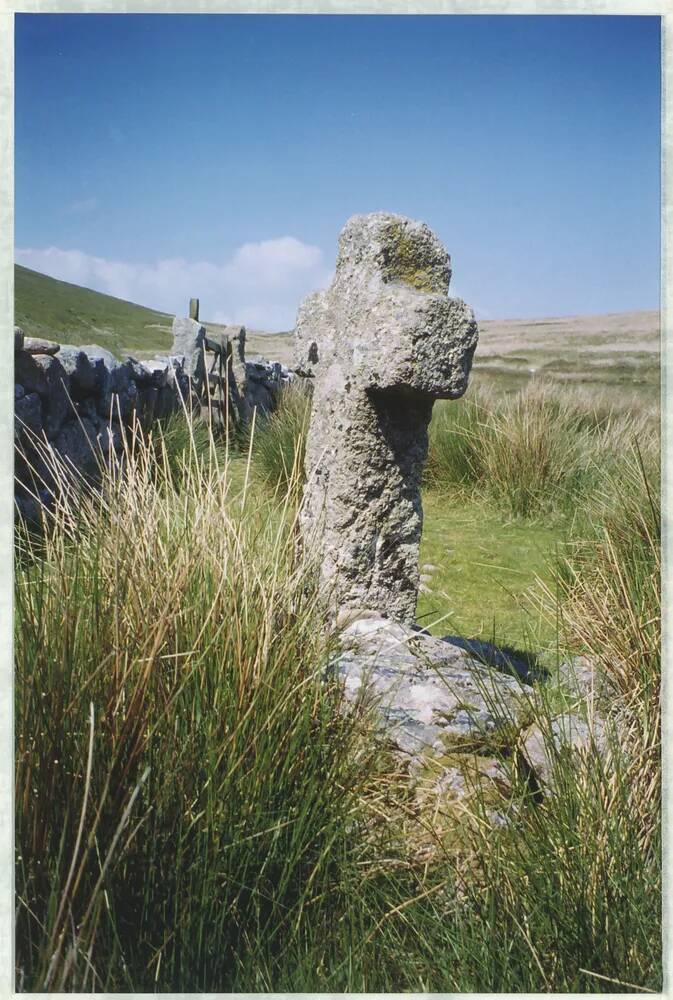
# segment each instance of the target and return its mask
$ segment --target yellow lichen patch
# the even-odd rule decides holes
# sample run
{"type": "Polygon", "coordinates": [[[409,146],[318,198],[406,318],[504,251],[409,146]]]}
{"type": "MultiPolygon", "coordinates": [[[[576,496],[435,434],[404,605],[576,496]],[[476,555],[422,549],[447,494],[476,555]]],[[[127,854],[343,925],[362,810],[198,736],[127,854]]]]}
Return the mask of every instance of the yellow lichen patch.
{"type": "Polygon", "coordinates": [[[431,265],[422,263],[423,248],[407,231],[404,225],[394,222],[386,229],[386,245],[384,251],[383,267],[386,278],[391,281],[399,281],[421,291],[439,293],[445,290],[441,277],[431,265]]]}

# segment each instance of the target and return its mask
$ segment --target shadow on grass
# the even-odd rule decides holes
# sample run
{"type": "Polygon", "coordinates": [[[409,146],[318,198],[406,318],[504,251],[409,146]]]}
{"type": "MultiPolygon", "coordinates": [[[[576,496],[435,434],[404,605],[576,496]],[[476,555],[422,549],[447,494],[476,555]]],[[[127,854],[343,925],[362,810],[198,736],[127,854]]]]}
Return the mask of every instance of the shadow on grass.
{"type": "Polygon", "coordinates": [[[491,642],[478,639],[468,639],[458,636],[451,635],[442,637],[442,641],[446,642],[463,649],[479,661],[503,673],[514,674],[525,684],[531,684],[535,682],[547,680],[550,675],[548,670],[541,665],[536,655],[527,651],[522,651],[506,645],[499,646],[491,642]]]}

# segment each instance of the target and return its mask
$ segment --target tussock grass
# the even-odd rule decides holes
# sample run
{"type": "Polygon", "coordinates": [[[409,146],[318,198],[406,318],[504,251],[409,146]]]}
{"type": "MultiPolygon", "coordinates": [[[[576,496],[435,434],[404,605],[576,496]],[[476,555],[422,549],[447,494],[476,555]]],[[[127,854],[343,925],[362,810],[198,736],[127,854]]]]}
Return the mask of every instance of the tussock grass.
{"type": "Polygon", "coordinates": [[[111,462],[99,490],[63,476],[37,552],[29,535],[21,537],[16,581],[17,883],[17,967],[21,990],[228,990],[242,956],[253,954],[269,964],[303,934],[305,910],[317,914],[339,890],[338,858],[348,859],[359,821],[357,793],[375,770],[359,737],[360,720],[339,712],[339,691],[323,679],[330,646],[311,567],[295,560],[291,518],[247,512],[214,448],[204,456],[195,447],[182,455],[181,476],[172,475],[172,451],[162,438],[144,441],[138,432],[128,439],[123,462],[111,462]]]}
{"type": "Polygon", "coordinates": [[[257,476],[268,486],[280,495],[291,491],[297,499],[303,486],[305,445],[309,422],[311,401],[309,396],[301,387],[290,385],[281,394],[277,409],[267,416],[259,416],[252,443],[252,452],[257,476]]]}
{"type": "Polygon", "coordinates": [[[491,796],[473,796],[466,814],[444,802],[426,811],[413,796],[403,763],[392,757],[367,716],[345,709],[327,666],[334,647],[311,561],[299,561],[294,543],[302,406],[291,400],[267,423],[242,456],[183,425],[127,435],[122,458],[103,463],[98,487],[80,481],[55,461],[53,494],[39,538],[19,529],[16,578],[16,911],[17,987],[35,991],[621,992],[660,989],[659,524],[656,436],[643,422],[637,450],[628,442],[638,417],[590,413],[571,401],[554,401],[538,393],[504,402],[481,396],[445,408],[458,432],[442,453],[436,422],[432,453],[438,485],[456,484],[503,514],[563,513],[560,494],[577,498],[555,583],[547,591],[548,612],[574,650],[588,653],[613,683],[604,741],[571,756],[554,745],[552,724],[559,712],[591,714],[591,707],[552,689],[534,700],[536,717],[552,762],[551,790],[532,796],[517,752],[503,753],[508,788],[497,787],[507,825],[493,826],[491,796]],[[508,450],[516,491],[497,492],[486,475],[484,454],[495,467],[508,450]],[[542,458],[567,457],[560,480],[542,458]],[[543,435],[559,426],[569,440],[554,446],[543,435]],[[526,441],[537,449],[538,470],[523,453],[526,441]],[[570,485],[586,465],[582,488],[570,485]]]}
{"type": "Polygon", "coordinates": [[[500,395],[489,389],[479,389],[458,402],[437,405],[430,430],[426,483],[431,488],[441,490],[458,487],[476,489],[515,517],[532,517],[570,510],[594,489],[601,467],[617,465],[626,443],[638,438],[646,451],[657,451],[657,418],[647,407],[637,411],[622,411],[606,397],[602,399],[574,390],[559,390],[558,386],[540,380],[532,382],[517,393],[500,395]]]}
{"type": "Polygon", "coordinates": [[[589,656],[616,692],[621,742],[630,762],[630,810],[640,823],[643,842],[651,846],[658,838],[661,786],[661,710],[660,699],[661,655],[661,628],[660,477],[658,464],[635,443],[625,454],[618,471],[605,470],[600,488],[586,507],[580,537],[575,540],[559,568],[563,624],[575,645],[589,656]]]}

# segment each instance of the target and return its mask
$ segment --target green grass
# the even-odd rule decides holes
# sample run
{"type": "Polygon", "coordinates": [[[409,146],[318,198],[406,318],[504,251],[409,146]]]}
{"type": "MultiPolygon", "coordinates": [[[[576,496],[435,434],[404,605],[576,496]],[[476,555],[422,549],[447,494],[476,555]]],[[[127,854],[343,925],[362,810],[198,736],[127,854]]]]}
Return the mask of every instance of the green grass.
{"type": "MultiPolygon", "coordinates": [[[[579,386],[586,395],[611,397],[617,406],[658,405],[660,386],[659,315],[653,311],[628,314],[539,320],[483,321],[480,325],[480,338],[471,379],[473,387],[515,393],[543,374],[562,394],[579,386]]],[[[15,323],[23,327],[28,335],[36,335],[75,344],[98,343],[119,356],[126,351],[142,357],[170,350],[172,316],[15,266],[15,323]]],[[[293,332],[267,334],[249,330],[247,336],[247,354],[258,353],[294,367],[293,332]]],[[[224,328],[205,321],[206,326],[216,337],[224,328]]]]}
{"type": "MultiPolygon", "coordinates": [[[[144,358],[168,352],[172,344],[172,315],[155,310],[45,275],[15,264],[14,323],[22,328],[28,336],[42,337],[77,346],[95,343],[109,350],[119,358],[128,353],[144,358]]],[[[265,334],[248,330],[246,345],[248,355],[260,354],[294,367],[293,337],[291,333],[265,334]]],[[[224,327],[204,321],[207,330],[216,337],[223,331],[224,327]]]]}
{"type": "MultiPolygon", "coordinates": [[[[610,756],[556,757],[556,792],[541,803],[531,798],[514,756],[503,761],[510,785],[499,793],[508,824],[494,829],[479,795],[461,815],[442,802],[422,807],[365,715],[343,712],[338,686],[326,682],[325,666],[336,641],[325,619],[312,563],[298,561],[292,544],[296,495],[250,470],[246,457],[170,424],[146,440],[129,438],[123,464],[103,472],[103,490],[64,491],[39,540],[20,533],[16,577],[16,796],[17,982],[21,991],[304,992],[617,991],[660,988],[659,902],[658,525],[655,484],[632,457],[605,473],[572,529],[574,544],[552,577],[544,567],[559,527],[509,516],[488,497],[469,496],[465,506],[437,492],[427,496],[424,552],[450,551],[438,572],[450,588],[481,551],[485,576],[473,572],[461,601],[465,629],[474,632],[492,618],[517,639],[507,589],[519,597],[532,582],[535,565],[549,582],[548,612],[578,647],[595,651],[620,684],[610,756]],[[526,560],[525,581],[513,583],[519,561],[526,560]]],[[[536,709],[550,723],[552,697],[536,709]]]]}
{"type": "Polygon", "coordinates": [[[645,405],[628,409],[604,392],[599,396],[572,389],[563,390],[548,380],[533,380],[517,392],[502,393],[473,386],[467,396],[457,402],[436,404],[430,428],[430,443],[425,481],[430,488],[440,491],[471,488],[516,518],[571,513],[593,489],[603,466],[618,463],[626,443],[636,439],[644,441],[644,448],[658,449],[658,411],[645,405]]]}
{"type": "Polygon", "coordinates": [[[480,322],[480,338],[473,371],[473,384],[511,390],[523,388],[531,379],[542,375],[553,382],[560,392],[579,387],[587,394],[610,393],[617,403],[657,403],[660,389],[660,318],[657,311],[528,320],[493,320],[480,322]]]}
{"type": "Polygon", "coordinates": [[[298,387],[290,386],[284,390],[274,413],[258,415],[252,443],[252,454],[257,477],[272,490],[282,495],[291,488],[299,497],[303,484],[304,450],[310,415],[310,400],[307,394],[298,387]]]}
{"type": "Polygon", "coordinates": [[[534,601],[527,599],[540,579],[552,585],[555,556],[565,539],[566,529],[559,523],[508,521],[496,510],[480,499],[450,498],[427,491],[424,497],[424,525],[420,555],[421,574],[431,577],[426,583],[431,592],[419,594],[417,620],[436,635],[452,634],[526,648],[534,644],[538,651],[555,647],[556,633],[553,624],[541,617],[534,601]]]}
{"type": "Polygon", "coordinates": [[[170,421],[147,438],[129,437],[123,461],[102,472],[102,490],[66,482],[40,538],[18,532],[16,578],[16,961],[18,990],[152,992],[621,992],[661,989],[659,484],[657,438],[646,415],[625,417],[566,397],[556,408],[526,395],[481,400],[476,419],[468,400],[437,409],[420,562],[437,566],[418,608],[424,622],[451,612],[433,631],[499,641],[528,650],[590,652],[613,683],[607,753],[560,754],[550,739],[552,718],[579,706],[553,687],[531,703],[553,759],[554,792],[531,796],[518,748],[501,760],[504,776],[488,796],[481,785],[463,811],[441,797],[424,804],[364,713],[346,711],[325,667],[335,646],[308,553],[300,560],[294,546],[297,488],[287,471],[300,451],[298,409],[289,398],[275,420],[262,423],[249,451],[211,440],[206,430],[170,421]],[[511,440],[542,442],[559,427],[570,462],[559,479],[541,472],[511,440]],[[503,467],[520,486],[513,494],[483,472],[503,467]],[[499,828],[488,818],[495,796],[508,822],[499,828]]]}
{"type": "Polygon", "coordinates": [[[310,565],[295,562],[289,522],[256,502],[251,513],[215,451],[134,439],[128,448],[123,475],[114,466],[105,476],[103,494],[82,487],[75,523],[69,515],[73,495],[64,492],[38,552],[25,535],[17,575],[17,819],[18,967],[22,989],[229,990],[246,961],[274,966],[303,941],[306,908],[319,923],[341,891],[340,858],[351,878],[355,831],[364,821],[358,795],[376,775],[376,745],[360,743],[361,719],[338,712],[339,691],[322,680],[331,639],[321,626],[320,603],[310,565]]]}
{"type": "Polygon", "coordinates": [[[124,350],[136,350],[154,353],[168,350],[172,342],[171,328],[173,317],[154,310],[44,275],[15,264],[15,324],[21,327],[28,336],[38,336],[77,346],[96,343],[120,357],[124,350]]]}

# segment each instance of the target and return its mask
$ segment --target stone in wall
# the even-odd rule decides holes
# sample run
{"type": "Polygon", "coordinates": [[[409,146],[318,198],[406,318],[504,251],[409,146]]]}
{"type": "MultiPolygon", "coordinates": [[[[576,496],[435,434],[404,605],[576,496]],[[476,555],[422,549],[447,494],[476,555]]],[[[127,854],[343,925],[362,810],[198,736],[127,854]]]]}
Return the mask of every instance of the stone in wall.
{"type": "Polygon", "coordinates": [[[94,393],[100,374],[84,349],[74,347],[62,346],[59,355],[59,360],[69,377],[71,395],[74,400],[84,399],[94,393]]]}
{"type": "Polygon", "coordinates": [[[42,428],[42,408],[39,395],[34,392],[26,393],[22,386],[18,385],[15,390],[15,440],[29,440],[30,435],[40,435],[42,428]]]}
{"type": "Polygon", "coordinates": [[[72,405],[70,399],[70,383],[68,375],[58,358],[48,355],[35,356],[35,363],[40,367],[44,374],[46,387],[43,397],[43,423],[45,434],[51,440],[57,435],[65,421],[72,412],[72,405]]]}
{"type": "Polygon", "coordinates": [[[58,343],[40,338],[24,337],[22,346],[22,350],[29,354],[42,355],[54,355],[58,353],[60,349],[60,345],[58,343]]]}
{"type": "MultiPolygon", "coordinates": [[[[106,460],[111,449],[119,453],[122,442],[122,428],[137,418],[144,427],[185,408],[198,413],[203,398],[205,365],[203,349],[205,330],[199,323],[177,318],[174,327],[174,354],[142,362],[130,357],[121,362],[111,352],[95,344],[79,347],[36,338],[27,338],[19,327],[15,328],[15,439],[17,446],[17,507],[27,520],[39,520],[39,496],[44,503],[49,503],[50,475],[48,467],[41,459],[39,442],[50,447],[79,474],[96,476],[100,462],[106,460]]],[[[245,356],[245,328],[236,328],[238,337],[230,374],[230,399],[240,419],[249,419],[255,406],[271,410],[284,380],[291,375],[268,363],[253,363],[249,374],[245,356]]]]}
{"type": "Polygon", "coordinates": [[[171,356],[184,358],[183,368],[190,378],[194,379],[198,386],[203,386],[206,372],[205,363],[205,344],[206,332],[205,328],[195,320],[176,316],[172,325],[173,341],[171,356]]]}

